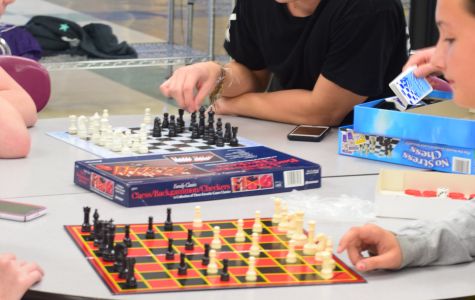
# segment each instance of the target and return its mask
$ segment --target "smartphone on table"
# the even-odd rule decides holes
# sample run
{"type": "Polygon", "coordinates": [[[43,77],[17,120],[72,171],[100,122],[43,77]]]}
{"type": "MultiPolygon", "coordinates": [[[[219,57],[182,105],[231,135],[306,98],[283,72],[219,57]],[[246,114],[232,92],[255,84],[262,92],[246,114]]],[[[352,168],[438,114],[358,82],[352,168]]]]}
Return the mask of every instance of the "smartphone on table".
{"type": "Polygon", "coordinates": [[[10,201],[0,200],[0,218],[5,219],[24,222],[32,220],[46,214],[46,207],[30,204],[10,201]]]}
{"type": "Polygon", "coordinates": [[[322,140],[326,134],[330,131],[330,127],[326,126],[308,125],[299,125],[293,129],[287,136],[289,140],[303,141],[318,142],[322,140]]]}

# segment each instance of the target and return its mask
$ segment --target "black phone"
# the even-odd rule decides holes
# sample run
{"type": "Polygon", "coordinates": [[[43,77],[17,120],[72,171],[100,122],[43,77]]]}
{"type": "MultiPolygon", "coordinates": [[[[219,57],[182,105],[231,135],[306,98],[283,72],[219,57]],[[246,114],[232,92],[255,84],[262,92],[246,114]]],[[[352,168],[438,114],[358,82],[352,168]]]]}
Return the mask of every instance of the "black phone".
{"type": "Polygon", "coordinates": [[[330,127],[326,126],[306,125],[299,125],[292,130],[287,136],[289,140],[304,141],[318,142],[322,140],[326,134],[330,131],[330,127]]]}

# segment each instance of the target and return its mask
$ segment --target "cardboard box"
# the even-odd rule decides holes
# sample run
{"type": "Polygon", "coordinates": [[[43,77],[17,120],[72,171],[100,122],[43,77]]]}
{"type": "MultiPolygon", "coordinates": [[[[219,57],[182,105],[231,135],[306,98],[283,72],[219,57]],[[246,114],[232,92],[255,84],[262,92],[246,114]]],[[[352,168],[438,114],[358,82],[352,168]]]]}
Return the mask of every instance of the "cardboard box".
{"type": "Polygon", "coordinates": [[[372,135],[383,136],[407,140],[415,140],[422,143],[433,144],[440,144],[454,147],[475,149],[475,113],[457,106],[451,101],[443,101],[405,111],[392,110],[384,108],[384,99],[383,99],[357,105],[354,110],[354,130],[357,132],[372,135]]]}
{"type": "Polygon", "coordinates": [[[410,171],[382,169],[379,175],[375,193],[375,212],[377,216],[414,219],[436,219],[445,217],[452,210],[468,205],[471,202],[468,199],[475,197],[475,177],[467,175],[442,173],[421,171],[410,171]],[[444,196],[437,196],[438,191],[444,196]],[[442,189],[447,189],[446,194],[442,189]]]}
{"type": "Polygon", "coordinates": [[[321,187],[321,171],[319,165],[263,146],[245,148],[213,150],[194,152],[146,156],[90,160],[76,162],[75,167],[74,182],[78,185],[126,207],[157,205],[211,200],[285,192],[295,189],[300,190],[321,187]]]}
{"type": "Polygon", "coordinates": [[[353,130],[353,126],[344,126],[339,129],[339,146],[338,150],[339,154],[368,159],[386,162],[414,167],[451,173],[471,174],[475,174],[475,149],[455,147],[437,144],[430,144],[412,140],[406,140],[384,136],[364,134],[353,130]]]}

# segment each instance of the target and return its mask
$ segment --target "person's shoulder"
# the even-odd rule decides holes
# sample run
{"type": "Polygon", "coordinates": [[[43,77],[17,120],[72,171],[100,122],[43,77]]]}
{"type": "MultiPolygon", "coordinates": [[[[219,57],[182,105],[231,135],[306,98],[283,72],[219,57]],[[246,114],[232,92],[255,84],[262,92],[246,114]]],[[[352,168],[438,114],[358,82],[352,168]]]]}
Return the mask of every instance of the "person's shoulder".
{"type": "Polygon", "coordinates": [[[242,8],[255,10],[256,9],[263,9],[271,7],[276,5],[277,2],[274,0],[237,0],[236,5],[240,6],[242,8]]]}
{"type": "Polygon", "coordinates": [[[348,17],[362,15],[369,15],[380,12],[385,11],[402,11],[402,5],[400,0],[328,0],[334,7],[334,9],[338,10],[344,15],[348,17]]]}

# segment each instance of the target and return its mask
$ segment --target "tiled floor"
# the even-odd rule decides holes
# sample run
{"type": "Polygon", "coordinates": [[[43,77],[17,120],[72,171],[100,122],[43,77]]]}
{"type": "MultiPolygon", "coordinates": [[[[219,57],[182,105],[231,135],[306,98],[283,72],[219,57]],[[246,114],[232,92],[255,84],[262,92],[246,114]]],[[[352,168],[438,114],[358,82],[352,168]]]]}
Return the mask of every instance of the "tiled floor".
{"type": "MultiPolygon", "coordinates": [[[[159,114],[163,111],[172,111],[177,110],[172,101],[163,98],[158,89],[159,84],[164,81],[168,73],[168,67],[153,67],[123,68],[95,70],[67,70],[51,71],[52,85],[52,96],[48,105],[40,114],[40,118],[65,117],[70,114],[91,114],[106,107],[113,114],[129,114],[142,113],[145,107],[150,107],[154,113],[159,114]]],[[[2,18],[3,22],[21,25],[36,15],[48,15],[68,19],[83,25],[94,22],[109,24],[119,39],[132,43],[155,43],[167,41],[168,0],[22,0],[18,0],[8,8],[7,12],[2,18]]],[[[183,44],[186,36],[186,26],[187,2],[194,2],[193,48],[206,53],[208,48],[208,0],[175,0],[175,16],[174,27],[175,44],[183,44]]],[[[229,13],[231,12],[233,0],[216,0],[215,55],[224,55],[222,43],[229,13]]],[[[403,0],[407,9],[409,0],[403,0]]]]}

